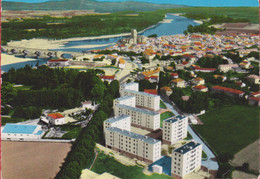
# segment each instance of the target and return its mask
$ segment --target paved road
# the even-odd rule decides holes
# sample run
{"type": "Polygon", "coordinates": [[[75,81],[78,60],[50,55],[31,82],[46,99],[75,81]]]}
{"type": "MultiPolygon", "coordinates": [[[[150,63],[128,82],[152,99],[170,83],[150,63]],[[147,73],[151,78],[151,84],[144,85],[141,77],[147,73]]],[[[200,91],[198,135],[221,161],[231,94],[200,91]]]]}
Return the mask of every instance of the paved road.
{"type": "MultiPolygon", "coordinates": [[[[208,159],[206,161],[202,161],[202,165],[206,167],[211,170],[218,170],[219,166],[217,162],[212,160],[211,159],[211,158],[215,158],[216,157],[213,153],[209,148],[201,139],[193,130],[190,126],[189,124],[188,129],[188,131],[192,136],[194,140],[202,144],[203,148],[203,150],[207,155],[208,159]]],[[[179,115],[179,113],[174,109],[172,105],[168,103],[165,99],[161,98],[166,105],[175,115],[179,115]]]]}

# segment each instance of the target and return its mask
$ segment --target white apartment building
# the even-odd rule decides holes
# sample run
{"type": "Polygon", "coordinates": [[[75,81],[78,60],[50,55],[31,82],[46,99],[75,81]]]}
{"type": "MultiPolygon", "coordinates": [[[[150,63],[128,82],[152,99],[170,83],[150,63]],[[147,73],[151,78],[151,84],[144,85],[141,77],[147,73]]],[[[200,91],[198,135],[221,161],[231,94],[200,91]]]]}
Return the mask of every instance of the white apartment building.
{"type": "Polygon", "coordinates": [[[128,131],[117,128],[111,127],[105,129],[105,133],[106,138],[105,141],[106,147],[110,148],[132,158],[136,158],[143,161],[151,163],[161,158],[161,141],[152,138],[147,136],[145,136],[128,131]]]}
{"type": "Polygon", "coordinates": [[[136,106],[139,107],[145,108],[147,109],[156,111],[160,109],[160,96],[156,95],[153,95],[148,93],[136,91],[126,89],[121,91],[121,96],[135,96],[136,98],[136,106]]]}
{"type": "Polygon", "coordinates": [[[119,104],[127,105],[133,107],[137,106],[136,105],[136,100],[135,96],[125,96],[118,98],[114,99],[113,103],[113,107],[114,107],[119,104]]]}
{"type": "Polygon", "coordinates": [[[188,117],[182,115],[178,115],[171,118],[167,119],[163,121],[163,135],[162,140],[163,138],[163,143],[165,143],[171,145],[179,140],[181,140],[187,137],[188,118],[188,117]]]}
{"type": "Polygon", "coordinates": [[[201,167],[202,149],[202,145],[194,141],[192,141],[172,151],[172,158],[171,173],[173,178],[179,179],[183,178],[185,175],[191,173],[191,172],[199,170],[201,167]]]}
{"type": "Polygon", "coordinates": [[[113,117],[108,119],[103,122],[103,127],[105,132],[105,129],[110,127],[114,127],[125,130],[130,131],[131,131],[131,117],[127,115],[121,115],[123,116],[113,117]]]}
{"type": "Polygon", "coordinates": [[[127,83],[120,85],[120,90],[119,88],[120,96],[123,96],[122,93],[123,90],[127,89],[128,90],[139,91],[139,83],[131,82],[132,83],[127,83]]]}
{"type": "Polygon", "coordinates": [[[156,112],[138,108],[133,107],[119,104],[115,106],[114,111],[115,116],[126,115],[132,116],[131,117],[131,125],[137,127],[152,131],[160,128],[160,114],[156,112]]]}

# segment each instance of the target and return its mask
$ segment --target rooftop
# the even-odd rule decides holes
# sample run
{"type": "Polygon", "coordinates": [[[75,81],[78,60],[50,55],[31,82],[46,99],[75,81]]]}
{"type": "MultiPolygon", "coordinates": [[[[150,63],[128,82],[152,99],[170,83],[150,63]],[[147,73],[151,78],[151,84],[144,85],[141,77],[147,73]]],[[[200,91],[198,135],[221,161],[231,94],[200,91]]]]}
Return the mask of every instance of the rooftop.
{"type": "Polygon", "coordinates": [[[174,150],[174,152],[181,153],[179,154],[184,154],[190,151],[191,150],[192,150],[201,145],[202,144],[192,141],[174,150]]]}
{"type": "Polygon", "coordinates": [[[144,113],[148,115],[153,115],[151,116],[159,115],[159,113],[152,111],[144,109],[133,107],[125,105],[119,104],[115,106],[118,106],[116,107],[127,109],[133,111],[139,112],[140,113],[144,113]]]}
{"type": "Polygon", "coordinates": [[[106,120],[105,122],[109,123],[113,123],[118,121],[123,120],[127,118],[130,118],[130,116],[126,115],[122,115],[117,117],[112,117],[106,120]]]}
{"type": "Polygon", "coordinates": [[[122,96],[124,97],[117,98],[114,100],[120,101],[128,99],[135,98],[135,96],[122,96]]]}
{"type": "Polygon", "coordinates": [[[185,119],[187,117],[183,115],[179,115],[177,116],[176,116],[169,118],[163,121],[167,122],[172,123],[173,123],[179,120],[185,119]]]}
{"type": "Polygon", "coordinates": [[[48,115],[48,116],[54,119],[64,118],[64,116],[62,114],[58,113],[51,113],[46,115],[48,115]]]}
{"type": "Polygon", "coordinates": [[[244,94],[244,92],[239,90],[225,87],[219,86],[213,86],[212,89],[215,89],[224,91],[237,94],[244,94]]]}
{"type": "Polygon", "coordinates": [[[145,136],[138,134],[125,130],[123,130],[118,128],[112,127],[107,128],[108,131],[116,132],[122,135],[133,138],[134,139],[141,140],[145,142],[145,143],[154,144],[159,143],[160,141],[147,136],[145,136]]]}
{"type": "Polygon", "coordinates": [[[125,89],[124,91],[129,92],[131,92],[136,94],[143,95],[151,97],[157,97],[158,95],[151,94],[144,92],[137,91],[125,89]]]}
{"type": "Polygon", "coordinates": [[[157,95],[157,90],[155,89],[144,89],[144,92],[149,94],[156,95],[157,95]]]}
{"type": "Polygon", "coordinates": [[[21,134],[33,134],[35,130],[37,127],[37,125],[29,125],[13,124],[7,123],[4,127],[3,131],[2,132],[2,133],[6,133],[21,134]]]}

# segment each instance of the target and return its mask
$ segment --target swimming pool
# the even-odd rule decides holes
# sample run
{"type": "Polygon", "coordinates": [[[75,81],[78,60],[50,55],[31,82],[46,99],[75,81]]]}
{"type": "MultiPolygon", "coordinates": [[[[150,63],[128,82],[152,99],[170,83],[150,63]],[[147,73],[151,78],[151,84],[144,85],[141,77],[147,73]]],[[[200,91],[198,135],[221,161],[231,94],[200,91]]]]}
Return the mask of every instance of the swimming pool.
{"type": "Polygon", "coordinates": [[[171,157],[165,156],[162,157],[162,158],[153,163],[148,166],[148,170],[151,171],[152,171],[152,167],[153,165],[157,165],[162,166],[163,170],[163,173],[167,175],[171,176],[171,157]]]}

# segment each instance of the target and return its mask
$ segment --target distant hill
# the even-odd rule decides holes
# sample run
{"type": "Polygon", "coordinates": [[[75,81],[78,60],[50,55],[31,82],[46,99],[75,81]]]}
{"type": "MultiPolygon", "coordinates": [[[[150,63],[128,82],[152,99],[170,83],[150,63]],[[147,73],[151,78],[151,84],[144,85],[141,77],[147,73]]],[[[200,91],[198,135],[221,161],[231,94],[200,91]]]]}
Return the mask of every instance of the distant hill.
{"type": "Polygon", "coordinates": [[[139,11],[150,11],[160,9],[176,8],[187,7],[185,6],[169,4],[158,4],[139,2],[130,1],[122,2],[99,2],[91,0],[66,0],[64,1],[53,1],[41,3],[32,3],[14,2],[10,2],[2,1],[2,9],[5,10],[94,10],[97,12],[114,12],[130,10],[139,11]]]}

